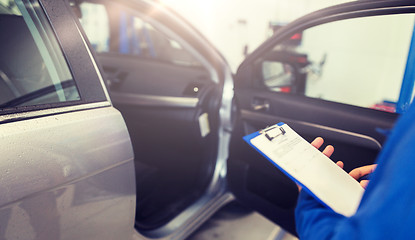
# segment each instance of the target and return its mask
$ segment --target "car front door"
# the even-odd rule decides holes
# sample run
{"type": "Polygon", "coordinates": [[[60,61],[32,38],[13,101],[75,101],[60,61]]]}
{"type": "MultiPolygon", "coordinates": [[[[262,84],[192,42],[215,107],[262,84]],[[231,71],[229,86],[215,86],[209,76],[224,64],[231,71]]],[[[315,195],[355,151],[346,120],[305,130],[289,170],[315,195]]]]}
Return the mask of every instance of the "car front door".
{"type": "Polygon", "coordinates": [[[413,48],[414,20],[415,7],[411,1],[359,1],[328,8],[306,16],[292,23],[280,30],[247,58],[240,67],[235,77],[235,102],[238,110],[232,136],[228,166],[228,182],[231,190],[240,202],[258,211],[290,232],[295,234],[294,213],[298,192],[297,185],[265,159],[253,150],[242,140],[243,136],[279,122],[285,122],[307,140],[311,141],[318,136],[324,137],[326,143],[335,146],[335,151],[332,157],[333,161],[343,161],[347,172],[356,167],[373,163],[375,159],[400,113],[404,112],[413,97],[413,59],[415,52],[413,48]]]}

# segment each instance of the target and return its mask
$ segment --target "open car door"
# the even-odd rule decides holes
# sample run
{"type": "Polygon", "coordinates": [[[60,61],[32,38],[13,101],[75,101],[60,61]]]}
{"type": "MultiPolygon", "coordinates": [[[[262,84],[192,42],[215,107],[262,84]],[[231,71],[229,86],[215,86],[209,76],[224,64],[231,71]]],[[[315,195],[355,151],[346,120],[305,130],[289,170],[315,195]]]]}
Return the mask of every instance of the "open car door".
{"type": "Polygon", "coordinates": [[[261,213],[291,233],[295,234],[294,213],[298,192],[297,185],[242,140],[243,136],[279,122],[285,122],[307,140],[311,141],[318,136],[324,137],[326,143],[335,146],[335,151],[331,160],[344,162],[346,172],[357,167],[373,163],[387,137],[387,133],[393,126],[400,113],[404,112],[410,103],[413,93],[412,65],[415,52],[413,43],[415,7],[413,1],[357,1],[328,8],[308,15],[284,27],[245,59],[235,76],[235,100],[238,110],[233,131],[228,162],[228,183],[231,190],[239,201],[261,213]]]}

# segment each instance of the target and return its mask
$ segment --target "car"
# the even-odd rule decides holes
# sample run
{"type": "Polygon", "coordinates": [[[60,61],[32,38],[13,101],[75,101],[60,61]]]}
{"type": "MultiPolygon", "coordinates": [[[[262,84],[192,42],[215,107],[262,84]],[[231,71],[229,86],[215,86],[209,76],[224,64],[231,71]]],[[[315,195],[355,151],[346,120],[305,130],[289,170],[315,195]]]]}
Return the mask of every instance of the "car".
{"type": "Polygon", "coordinates": [[[294,213],[298,192],[297,185],[242,141],[243,136],[281,121],[288,124],[308,141],[320,135],[337,148],[332,159],[345,161],[345,171],[374,162],[386,138],[385,134],[411,103],[414,83],[412,78],[415,47],[412,43],[415,3],[406,0],[356,1],[317,11],[301,18],[276,31],[274,35],[246,58],[234,75],[222,55],[188,22],[160,3],[146,0],[75,0],[17,0],[0,3],[0,26],[5,34],[1,36],[2,57],[0,62],[2,159],[1,164],[0,239],[185,239],[223,205],[235,200],[262,214],[295,235],[294,213]],[[374,104],[385,101],[394,103],[395,113],[373,109],[374,104]],[[300,40],[293,44],[293,36],[300,36],[300,40]]]}

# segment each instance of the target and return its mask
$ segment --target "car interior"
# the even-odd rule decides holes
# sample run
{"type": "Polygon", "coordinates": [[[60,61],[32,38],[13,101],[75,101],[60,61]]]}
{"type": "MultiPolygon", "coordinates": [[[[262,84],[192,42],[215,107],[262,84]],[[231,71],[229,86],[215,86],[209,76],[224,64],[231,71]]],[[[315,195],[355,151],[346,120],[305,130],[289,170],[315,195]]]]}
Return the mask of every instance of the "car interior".
{"type": "Polygon", "coordinates": [[[108,86],[113,104],[122,114],[129,131],[135,154],[136,185],[137,191],[136,228],[140,230],[153,230],[167,223],[202,196],[211,182],[216,163],[218,118],[220,93],[218,84],[213,81],[211,74],[203,64],[180,39],[172,35],[155,20],[147,19],[143,13],[137,12],[110,1],[77,1],[72,6],[88,36],[92,40],[94,31],[88,31],[88,21],[100,18],[92,10],[106,16],[108,20],[103,26],[108,31],[104,47],[91,41],[97,53],[97,58],[104,72],[104,78],[108,86]]]}

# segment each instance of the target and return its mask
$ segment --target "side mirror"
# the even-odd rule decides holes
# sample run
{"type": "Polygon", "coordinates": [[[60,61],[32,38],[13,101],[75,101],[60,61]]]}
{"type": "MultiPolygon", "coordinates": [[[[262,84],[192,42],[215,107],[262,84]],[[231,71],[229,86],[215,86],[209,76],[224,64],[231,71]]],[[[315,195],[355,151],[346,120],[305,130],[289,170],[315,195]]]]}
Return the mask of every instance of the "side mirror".
{"type": "Polygon", "coordinates": [[[269,89],[273,91],[284,92],[291,92],[291,86],[295,85],[296,79],[295,68],[291,64],[275,61],[262,61],[262,74],[264,85],[269,89]]]}
{"type": "Polygon", "coordinates": [[[308,60],[307,55],[286,51],[274,51],[270,52],[257,62],[258,69],[262,80],[263,86],[274,92],[283,92],[304,95],[307,74],[304,70],[310,63],[308,60]]]}

